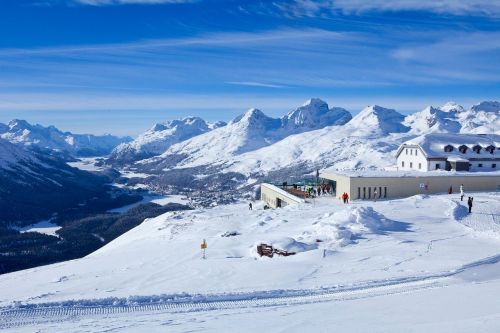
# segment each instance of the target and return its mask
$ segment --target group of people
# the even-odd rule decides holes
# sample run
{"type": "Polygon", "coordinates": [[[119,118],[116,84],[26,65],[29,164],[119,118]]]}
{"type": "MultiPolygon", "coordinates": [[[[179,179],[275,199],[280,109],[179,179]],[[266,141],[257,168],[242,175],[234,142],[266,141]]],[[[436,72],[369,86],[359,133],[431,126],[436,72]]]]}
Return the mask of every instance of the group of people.
{"type": "Polygon", "coordinates": [[[349,196],[347,192],[344,192],[341,197],[343,201],[344,204],[347,204],[349,200],[349,196]]]}
{"type": "Polygon", "coordinates": [[[307,187],[306,192],[308,192],[310,196],[315,195],[313,196],[317,196],[329,194],[331,193],[331,189],[330,185],[326,184],[322,184],[315,187],[311,186],[307,187]]]}

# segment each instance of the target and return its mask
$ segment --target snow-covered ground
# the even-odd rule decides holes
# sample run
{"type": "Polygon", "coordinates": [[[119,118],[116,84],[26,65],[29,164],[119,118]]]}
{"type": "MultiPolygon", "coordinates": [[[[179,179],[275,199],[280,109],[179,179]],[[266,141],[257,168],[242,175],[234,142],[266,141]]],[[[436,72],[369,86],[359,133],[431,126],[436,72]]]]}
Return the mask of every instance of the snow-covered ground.
{"type": "Polygon", "coordinates": [[[310,203],[273,210],[263,210],[260,203],[254,203],[254,210],[249,210],[246,202],[209,209],[168,213],[149,220],[85,258],[8,274],[0,276],[0,328],[13,332],[51,331],[90,332],[116,331],[125,332],[153,332],[220,331],[251,332],[270,329],[280,332],[317,331],[382,332],[498,332],[500,325],[500,235],[499,231],[500,197],[497,193],[473,193],[475,205],[470,215],[458,196],[442,195],[416,196],[405,199],[375,202],[353,202],[345,205],[329,195],[310,203]],[[256,253],[256,245],[264,241],[280,249],[299,252],[289,257],[260,258],[256,253]],[[207,260],[201,259],[200,244],[204,238],[208,243],[207,260]]]}
{"type": "Polygon", "coordinates": [[[81,157],[76,161],[66,163],[72,167],[77,168],[81,170],[88,171],[100,171],[104,170],[104,167],[98,166],[96,165],[97,161],[101,157],[81,157]]]}
{"type": "Polygon", "coordinates": [[[150,194],[146,195],[143,195],[143,200],[132,204],[120,207],[115,209],[109,210],[109,212],[122,213],[127,211],[132,208],[145,203],[152,202],[163,206],[169,203],[189,204],[189,200],[187,197],[180,195],[159,195],[150,194]]]}
{"type": "Polygon", "coordinates": [[[50,222],[50,220],[45,220],[22,228],[18,228],[18,229],[21,233],[28,232],[36,232],[49,235],[56,236],[57,236],[56,231],[60,229],[61,227],[55,224],[50,222]]]}

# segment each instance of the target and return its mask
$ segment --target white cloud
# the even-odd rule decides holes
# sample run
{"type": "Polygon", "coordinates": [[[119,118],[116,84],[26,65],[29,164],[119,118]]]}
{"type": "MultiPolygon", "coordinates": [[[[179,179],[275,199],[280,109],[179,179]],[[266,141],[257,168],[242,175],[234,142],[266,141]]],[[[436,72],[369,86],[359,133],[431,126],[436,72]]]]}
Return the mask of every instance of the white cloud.
{"type": "Polygon", "coordinates": [[[463,15],[475,15],[496,17],[500,17],[500,1],[488,0],[369,0],[295,0],[291,2],[284,2],[278,3],[279,8],[289,15],[300,17],[301,16],[316,16],[325,12],[340,12],[346,14],[358,14],[368,12],[386,12],[409,11],[427,11],[440,14],[463,15]]]}

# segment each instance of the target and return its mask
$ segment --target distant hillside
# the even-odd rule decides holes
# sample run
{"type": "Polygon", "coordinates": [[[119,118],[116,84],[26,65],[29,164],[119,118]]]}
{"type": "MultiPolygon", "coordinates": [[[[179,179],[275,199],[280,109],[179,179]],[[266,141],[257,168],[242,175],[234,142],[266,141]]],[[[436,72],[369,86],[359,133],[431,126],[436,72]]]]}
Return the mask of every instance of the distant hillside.
{"type": "Polygon", "coordinates": [[[55,213],[66,214],[72,211],[87,212],[101,211],[139,200],[138,196],[130,196],[125,193],[117,192],[113,193],[109,185],[111,179],[106,176],[95,174],[70,167],[60,159],[24,149],[5,140],[0,138],[0,226],[11,224],[22,226],[43,219],[48,219],[55,213]]]}
{"type": "Polygon", "coordinates": [[[70,132],[63,132],[53,126],[45,127],[39,124],[33,125],[24,120],[15,119],[6,124],[0,124],[0,138],[6,139],[12,143],[35,149],[41,151],[55,152],[61,155],[67,154],[73,156],[100,156],[109,154],[116,146],[122,143],[131,141],[131,137],[118,137],[110,135],[105,135],[99,136],[88,134],[74,134],[70,132]]]}

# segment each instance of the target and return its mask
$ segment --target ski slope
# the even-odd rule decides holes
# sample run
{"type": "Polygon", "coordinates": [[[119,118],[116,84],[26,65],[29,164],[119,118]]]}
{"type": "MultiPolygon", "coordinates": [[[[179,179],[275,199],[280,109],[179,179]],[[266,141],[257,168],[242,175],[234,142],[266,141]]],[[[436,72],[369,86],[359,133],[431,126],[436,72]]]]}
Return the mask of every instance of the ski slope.
{"type": "Polygon", "coordinates": [[[263,210],[259,202],[251,212],[246,203],[178,213],[168,213],[147,221],[85,258],[0,276],[0,329],[10,332],[54,331],[87,332],[117,331],[134,332],[236,331],[250,332],[271,327],[279,332],[317,331],[329,333],[336,324],[348,331],[372,332],[377,321],[381,332],[393,331],[466,332],[475,331],[496,332],[500,316],[500,304],[496,296],[500,290],[500,235],[496,227],[500,210],[500,196],[496,193],[473,193],[475,203],[473,214],[466,214],[465,207],[457,195],[416,196],[405,199],[375,202],[353,202],[345,206],[336,198],[325,196],[306,204],[275,210],[263,210]],[[287,257],[259,258],[254,247],[261,242],[272,243],[275,247],[297,251],[298,255],[287,257]],[[208,242],[207,260],[201,260],[200,245],[203,238],[208,242]],[[237,233],[231,237],[220,237],[226,233],[237,233]]]}

